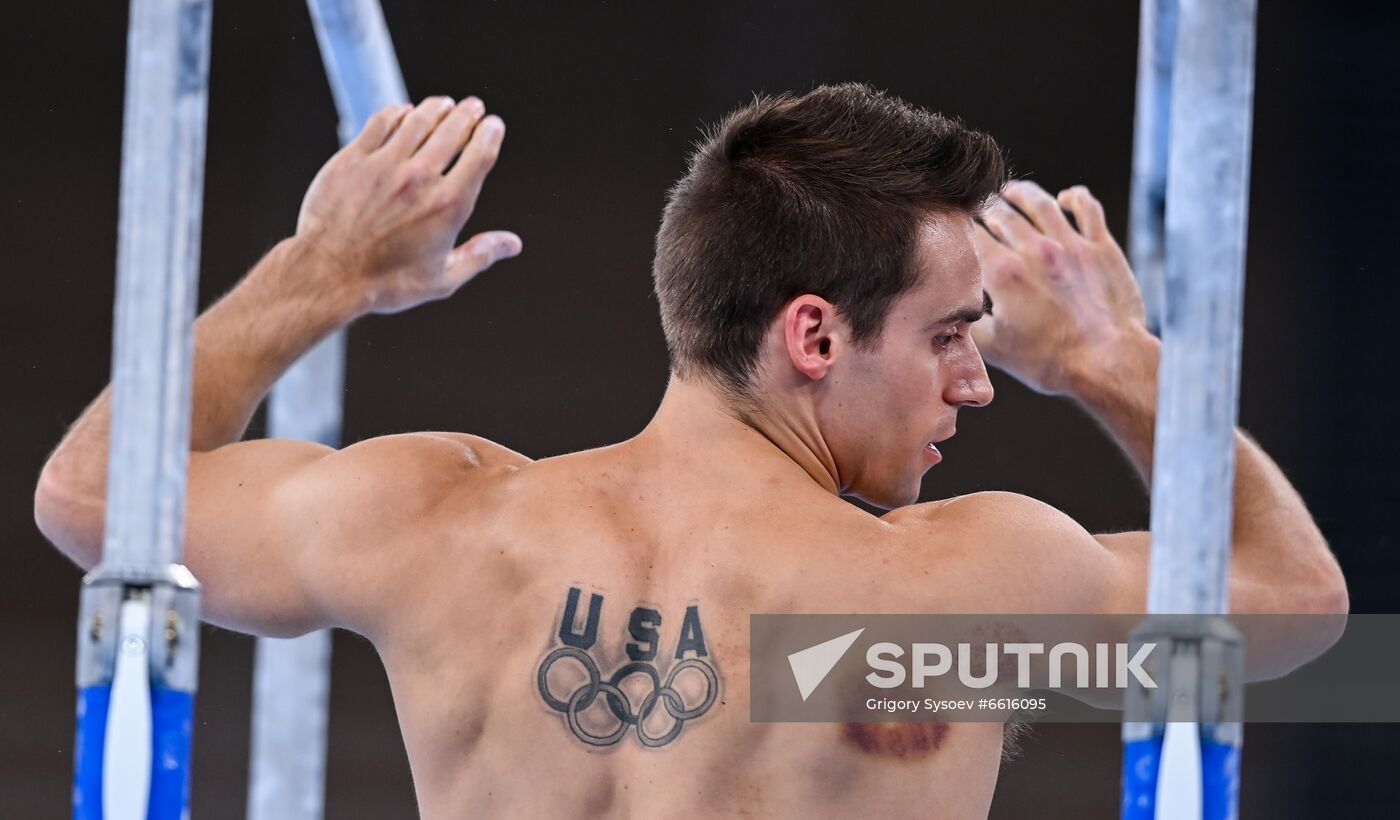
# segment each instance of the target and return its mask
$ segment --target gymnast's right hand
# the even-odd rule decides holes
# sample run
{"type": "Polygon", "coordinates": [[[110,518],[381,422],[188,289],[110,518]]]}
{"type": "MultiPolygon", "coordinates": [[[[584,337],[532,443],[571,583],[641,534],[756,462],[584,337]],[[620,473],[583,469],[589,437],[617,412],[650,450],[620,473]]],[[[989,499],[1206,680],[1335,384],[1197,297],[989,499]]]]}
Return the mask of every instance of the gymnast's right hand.
{"type": "Polygon", "coordinates": [[[327,162],[309,187],[299,214],[296,238],[325,261],[334,280],[328,285],[354,305],[356,313],[393,313],[452,295],[464,283],[499,260],[519,254],[522,239],[508,231],[478,233],[458,247],[453,245],[473,210],[484,180],[496,161],[504,134],[504,121],[486,113],[481,100],[471,96],[456,104],[448,97],[432,97],[415,106],[389,106],[371,117],[360,134],[327,162]]]}

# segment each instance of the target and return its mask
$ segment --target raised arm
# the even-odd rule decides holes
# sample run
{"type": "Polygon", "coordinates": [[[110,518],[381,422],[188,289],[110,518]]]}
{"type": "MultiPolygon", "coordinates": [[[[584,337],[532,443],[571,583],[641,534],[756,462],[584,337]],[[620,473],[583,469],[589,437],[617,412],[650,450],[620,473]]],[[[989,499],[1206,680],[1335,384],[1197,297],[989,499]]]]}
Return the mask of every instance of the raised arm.
{"type": "MultiPolygon", "coordinates": [[[[372,587],[392,582],[395,565],[377,550],[393,527],[465,485],[480,466],[514,461],[520,457],[471,437],[435,434],[381,438],[339,451],[297,440],[238,442],[259,402],[286,368],[326,334],[368,312],[393,312],[448,295],[494,262],[520,252],[520,238],[505,232],[484,232],[453,248],[499,151],[504,129],[499,117],[485,116],[480,100],[428,99],[416,108],[397,106],[375,114],[358,137],[328,161],[306,193],[295,236],[279,244],[195,323],[195,355],[185,561],[205,584],[205,616],[217,624],[271,634],[293,634],[329,624],[372,630],[372,587]]],[[[44,467],[35,494],[35,522],[56,546],[85,569],[101,557],[110,413],[110,387],[78,419],[44,467]]]]}
{"type": "MultiPolygon", "coordinates": [[[[995,304],[994,313],[974,326],[974,336],[986,359],[1042,393],[1070,395],[1080,401],[1107,429],[1148,482],[1151,473],[1160,342],[1146,331],[1141,296],[1122,252],[1107,229],[1100,203],[1083,187],[1070,188],[1054,198],[1033,183],[1022,181],[1009,184],[1003,201],[990,208],[977,235],[985,285],[995,304]],[[1071,211],[1077,226],[1071,225],[1061,208],[1071,211]]],[[[1300,497],[1275,464],[1254,442],[1237,430],[1229,609],[1241,613],[1343,613],[1348,607],[1345,582],[1334,558],[1300,497]]],[[[1041,529],[1055,533],[1071,561],[1081,561],[1093,611],[1140,612],[1146,607],[1149,533],[1134,532],[1088,537],[1081,527],[1051,509],[1023,511],[1041,529]]]]}

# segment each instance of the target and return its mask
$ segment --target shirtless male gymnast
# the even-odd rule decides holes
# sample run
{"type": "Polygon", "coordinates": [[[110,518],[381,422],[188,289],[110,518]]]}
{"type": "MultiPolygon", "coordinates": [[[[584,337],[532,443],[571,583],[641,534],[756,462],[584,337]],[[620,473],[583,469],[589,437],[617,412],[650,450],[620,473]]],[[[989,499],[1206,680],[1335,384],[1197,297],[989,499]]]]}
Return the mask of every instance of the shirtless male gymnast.
{"type": "MultiPolygon", "coordinates": [[[[434,432],[378,437],[337,451],[311,442],[240,439],[254,410],[282,371],[324,335],[369,312],[395,312],[447,296],[492,264],[522,251],[517,235],[486,231],[453,248],[503,141],[504,125],[475,98],[385,109],[323,167],[307,193],[296,229],[198,320],[185,558],[203,586],[206,619],[229,628],[282,637],[337,626],[368,636],[386,664],[423,817],[809,817],[894,816],[985,817],[992,799],[1004,736],[1001,724],[952,724],[919,756],[881,754],[923,727],[889,725],[855,739],[849,726],[749,722],[748,616],[755,612],[1143,612],[1146,596],[1148,532],[1092,536],[1061,512],[1027,497],[996,491],[919,504],[920,477],[941,458],[935,444],[953,435],[958,411],[993,399],[982,356],[1042,393],[1073,395],[1110,431],[1143,476],[1150,476],[1159,342],[1145,330],[1140,293],[1097,201],[1081,186],[1051,196],[1030,182],[1004,183],[1004,162],[992,138],[859,85],[840,85],[793,97],[757,98],[714,129],[671,194],[657,239],[654,278],[673,369],[656,417],[630,441],[536,461],[473,435],[434,432]],[[583,648],[606,676],[640,658],[662,677],[687,660],[692,685],[713,674],[719,697],[670,739],[665,715],[605,746],[589,744],[557,708],[572,689],[537,686],[543,661],[565,647],[583,648]],[[893,511],[879,518],[841,499],[845,494],[893,511]]],[[[1230,598],[1233,612],[1345,612],[1347,589],[1329,548],[1287,479],[1253,441],[1238,433],[1230,598]]],[[[36,521],[52,542],[85,569],[100,558],[110,400],[104,391],[74,425],[45,467],[36,490],[36,521]]]]}

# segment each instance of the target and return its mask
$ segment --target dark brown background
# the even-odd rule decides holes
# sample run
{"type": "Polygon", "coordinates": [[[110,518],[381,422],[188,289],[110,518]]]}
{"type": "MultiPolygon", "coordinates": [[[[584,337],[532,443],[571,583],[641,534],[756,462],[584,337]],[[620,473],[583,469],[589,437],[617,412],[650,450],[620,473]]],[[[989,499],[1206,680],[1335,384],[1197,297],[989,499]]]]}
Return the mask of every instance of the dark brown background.
{"type": "MultiPolygon", "coordinates": [[[[543,5],[385,1],[386,14],[412,95],[478,93],[510,123],[510,137],[473,224],[519,230],[528,250],[446,302],[358,324],[352,332],[345,402],[346,439],[424,428],[474,431],[537,457],[616,441],[644,425],[662,391],[667,363],[648,278],[652,239],[666,188],[679,174],[697,127],[745,101],[753,90],[803,90],[818,82],[861,79],[992,132],[1007,146],[1016,169],[1050,187],[1085,182],[1101,196],[1120,238],[1125,222],[1135,86],[1136,2],[857,3],[853,2],[650,4],[595,1],[543,5]]],[[[1394,413],[1393,191],[1400,180],[1397,158],[1400,18],[1384,3],[1261,3],[1241,420],[1295,481],[1345,564],[1357,612],[1396,609],[1394,413]]],[[[72,654],[78,572],[47,546],[32,524],[31,487],[45,454],[108,376],[126,26],[124,3],[10,4],[0,54],[4,125],[0,165],[0,262],[6,288],[0,325],[5,417],[0,527],[10,534],[0,555],[0,816],[56,817],[66,811],[73,725],[72,654]]],[[[304,186],[335,147],[335,115],[304,5],[266,0],[219,0],[215,13],[201,293],[206,305],[291,228],[304,186]]],[[[1090,420],[1068,403],[1035,396],[996,373],[997,402],[966,417],[925,486],[926,499],[990,487],[1028,493],[1061,507],[1094,530],[1145,525],[1146,501],[1130,469],[1090,420]]],[[[1243,817],[1389,816],[1400,792],[1387,760],[1400,732],[1388,727],[1251,726],[1244,753],[1243,817]]],[[[335,644],[328,816],[413,817],[411,785],[383,674],[368,644],[342,634],[335,644]]],[[[1021,760],[1005,768],[993,817],[1108,817],[1117,810],[1119,741],[1113,726],[1037,728],[1021,760]]],[[[245,803],[251,639],[207,631],[197,721],[194,816],[241,818],[245,803]]]]}

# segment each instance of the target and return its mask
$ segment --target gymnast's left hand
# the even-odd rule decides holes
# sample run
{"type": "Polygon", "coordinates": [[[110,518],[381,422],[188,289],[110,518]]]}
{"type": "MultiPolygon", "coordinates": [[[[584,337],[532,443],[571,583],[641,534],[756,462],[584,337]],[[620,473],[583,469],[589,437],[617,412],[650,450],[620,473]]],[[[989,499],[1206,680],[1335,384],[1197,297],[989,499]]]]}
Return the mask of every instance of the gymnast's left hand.
{"type": "Polygon", "coordinates": [[[972,326],[973,336],[986,361],[1008,372],[1041,393],[1074,395],[1107,379],[1121,379],[1125,367],[1149,340],[1142,297],[1125,256],[1107,228],[1100,204],[1083,185],[1064,190],[1055,198],[1031,181],[1017,180],[1007,185],[1002,197],[986,210],[973,232],[982,267],[984,286],[993,301],[993,311],[972,326]],[[1076,218],[1073,226],[1065,216],[1066,208],[1076,218]]]}
{"type": "Polygon", "coordinates": [[[312,182],[302,203],[295,239],[326,264],[313,266],[329,274],[316,282],[350,305],[352,313],[393,313],[448,296],[497,261],[519,254],[522,239],[508,231],[481,232],[454,248],[456,239],[473,211],[485,179],[497,159],[504,135],[504,123],[497,115],[487,115],[480,99],[471,96],[457,103],[446,97],[431,97],[414,107],[407,105],[387,107],[371,117],[360,134],[327,162],[312,182]]]}

